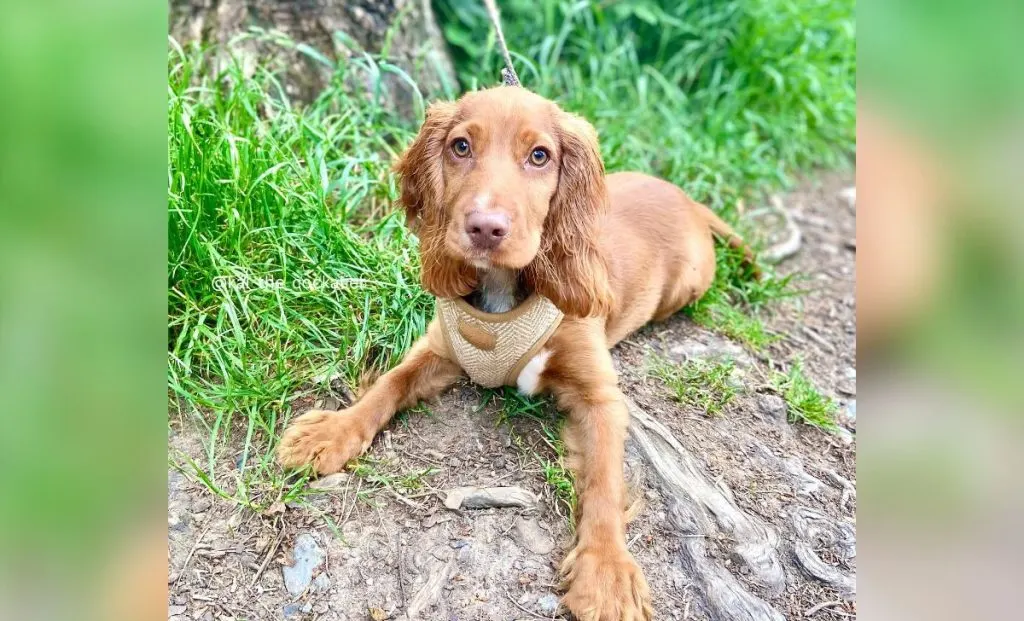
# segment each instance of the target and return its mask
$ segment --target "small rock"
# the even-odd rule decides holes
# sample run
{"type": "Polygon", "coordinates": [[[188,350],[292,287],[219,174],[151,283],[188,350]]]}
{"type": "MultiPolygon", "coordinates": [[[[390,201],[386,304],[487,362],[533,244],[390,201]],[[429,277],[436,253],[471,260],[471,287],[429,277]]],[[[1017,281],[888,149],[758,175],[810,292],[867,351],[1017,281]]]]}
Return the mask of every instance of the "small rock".
{"type": "Polygon", "coordinates": [[[213,614],[210,610],[206,610],[201,617],[199,621],[215,621],[214,615],[213,614]]]}
{"type": "Polygon", "coordinates": [[[314,590],[318,592],[325,592],[330,589],[331,583],[329,578],[326,573],[321,573],[314,579],[313,584],[314,590]]]}
{"type": "Polygon", "coordinates": [[[192,512],[197,513],[201,513],[205,512],[209,510],[211,506],[211,501],[205,497],[201,497],[193,502],[191,506],[192,512]]]}
{"type": "Polygon", "coordinates": [[[458,458],[453,456],[449,460],[449,466],[455,469],[462,467],[462,461],[458,458]]]}
{"type": "Polygon", "coordinates": [[[181,615],[185,613],[187,608],[183,605],[169,605],[168,608],[168,615],[170,616],[181,615]]]}
{"type": "Polygon", "coordinates": [[[506,464],[506,460],[504,456],[498,456],[493,462],[492,466],[495,470],[499,470],[504,469],[506,464]]]}
{"type": "Polygon", "coordinates": [[[845,203],[848,208],[852,209],[856,208],[856,186],[851,186],[841,190],[837,193],[837,197],[845,203]]]}
{"type": "Polygon", "coordinates": [[[177,594],[172,599],[172,603],[178,606],[182,606],[186,605],[188,601],[186,596],[181,594],[177,594]]]}
{"type": "Polygon", "coordinates": [[[540,612],[546,616],[554,616],[558,609],[560,604],[559,598],[554,594],[549,593],[540,598],[537,603],[540,612]]]}
{"type": "Polygon", "coordinates": [[[388,617],[387,613],[381,608],[377,607],[372,607],[368,609],[369,617],[374,621],[385,621],[388,617]]]}
{"type": "Polygon", "coordinates": [[[173,571],[169,573],[168,578],[168,584],[172,584],[176,582],[178,579],[180,575],[177,571],[173,571]]]}
{"type": "Polygon", "coordinates": [[[438,524],[450,521],[452,519],[450,515],[441,513],[442,514],[434,514],[427,517],[422,521],[422,528],[430,528],[438,524]]]}
{"type": "Polygon", "coordinates": [[[546,531],[541,528],[536,518],[527,519],[520,517],[515,524],[515,538],[518,543],[535,554],[546,555],[550,553],[554,547],[554,542],[546,531]]]}
{"type": "Polygon", "coordinates": [[[512,443],[512,438],[511,429],[507,424],[502,424],[498,429],[499,437],[500,437],[503,448],[509,448],[512,443]]]}
{"type": "Polygon", "coordinates": [[[313,607],[312,606],[312,602],[307,602],[302,606],[301,611],[302,613],[307,614],[311,612],[313,607]]]}
{"type": "Polygon", "coordinates": [[[447,508],[455,510],[460,509],[478,509],[508,507],[530,508],[536,505],[538,499],[531,492],[519,487],[495,487],[489,488],[463,487],[454,489],[448,491],[444,503],[447,508]]]}
{"type": "Polygon", "coordinates": [[[846,407],[843,412],[844,422],[848,424],[852,423],[856,423],[856,399],[852,399],[847,403],[846,407]]]}
{"type": "Polygon", "coordinates": [[[348,472],[339,472],[318,479],[309,485],[309,487],[320,490],[337,490],[345,488],[350,476],[348,472]]]}
{"type": "Polygon", "coordinates": [[[297,616],[302,614],[301,608],[300,604],[296,603],[291,603],[284,606],[283,605],[282,612],[285,617],[292,617],[297,616]]]}
{"type": "Polygon", "coordinates": [[[758,396],[758,404],[760,411],[770,419],[778,421],[785,422],[786,418],[787,409],[785,401],[780,396],[769,394],[762,394],[758,396]]]}
{"type": "Polygon", "coordinates": [[[835,432],[835,434],[840,441],[844,446],[850,446],[853,442],[853,434],[848,430],[842,427],[838,427],[835,432]]]}
{"type": "Polygon", "coordinates": [[[294,564],[290,566],[283,566],[282,571],[286,588],[293,597],[300,595],[308,588],[312,580],[314,570],[324,562],[325,554],[313,536],[308,533],[301,533],[296,538],[296,543],[292,553],[294,564]]]}
{"type": "Polygon", "coordinates": [[[340,409],[341,405],[341,401],[333,396],[329,396],[324,399],[324,403],[323,408],[330,411],[336,411],[340,409]]]}

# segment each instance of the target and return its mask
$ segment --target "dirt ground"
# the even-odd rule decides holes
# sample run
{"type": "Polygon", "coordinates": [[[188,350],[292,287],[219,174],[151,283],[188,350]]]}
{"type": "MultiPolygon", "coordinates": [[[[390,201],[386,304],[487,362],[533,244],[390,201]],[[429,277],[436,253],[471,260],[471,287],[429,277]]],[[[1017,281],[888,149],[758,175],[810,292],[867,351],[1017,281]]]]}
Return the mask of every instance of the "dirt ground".
{"type": "MultiPolygon", "coordinates": [[[[204,485],[171,466],[168,472],[169,618],[178,621],[301,619],[332,621],[364,619],[560,619],[555,570],[573,538],[565,505],[555,496],[534,453],[553,458],[534,421],[519,419],[511,427],[500,425],[498,404],[481,405],[482,391],[464,382],[423,411],[407,414],[374,442],[370,455],[394,477],[431,470],[418,493],[399,495],[385,488],[366,494],[375,485],[363,475],[343,474],[328,478],[308,503],[256,514],[210,493],[204,485]],[[539,501],[532,507],[453,511],[444,507],[445,490],[462,486],[517,486],[533,492],[539,501]]],[[[737,537],[687,533],[679,524],[680,504],[652,472],[632,439],[627,447],[627,475],[643,509],[629,527],[627,539],[651,586],[657,619],[724,619],[710,599],[690,542],[702,537],[699,551],[782,617],[831,621],[855,617],[856,407],[854,266],[855,262],[855,207],[843,191],[854,185],[850,174],[831,174],[808,181],[780,199],[804,234],[800,252],[780,265],[782,273],[799,272],[808,295],[774,305],[768,327],[784,336],[759,357],[679,316],[646,328],[612,350],[624,391],[642,410],[664,425],[693,456],[701,471],[745,513],[778,535],[771,547],[785,573],[785,583],[768,586],[747,563],[737,537]],[[722,357],[735,358],[744,390],[716,417],[673,401],[664,386],[645,371],[653,353],[677,360],[722,357]],[[769,384],[771,365],[800,356],[816,387],[839,403],[843,432],[836,436],[786,421],[785,409],[769,384]]],[[[186,455],[203,464],[205,434],[188,422],[173,421],[169,446],[172,465],[186,455]]]]}

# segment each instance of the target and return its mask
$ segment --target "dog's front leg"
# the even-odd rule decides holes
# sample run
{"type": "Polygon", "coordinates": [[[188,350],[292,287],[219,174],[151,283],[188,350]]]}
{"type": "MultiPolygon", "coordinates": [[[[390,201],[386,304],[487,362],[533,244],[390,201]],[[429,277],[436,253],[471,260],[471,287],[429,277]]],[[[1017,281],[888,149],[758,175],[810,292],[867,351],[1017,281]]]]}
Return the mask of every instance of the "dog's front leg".
{"type": "Polygon", "coordinates": [[[286,468],[297,468],[310,464],[318,474],[327,474],[341,471],[347,462],[357,457],[367,449],[375,436],[390,420],[397,411],[414,405],[422,399],[433,397],[452,384],[462,373],[459,365],[437,353],[444,350],[437,320],[430,324],[426,335],[416,342],[399,365],[378,379],[366,393],[350,407],[341,411],[313,410],[295,419],[283,434],[277,450],[278,461],[286,468]]]}
{"type": "Polygon", "coordinates": [[[577,544],[563,561],[562,570],[567,588],[563,603],[582,621],[645,621],[651,618],[650,592],[642,571],[627,549],[625,539],[625,485],[623,472],[624,446],[629,416],[624,397],[619,388],[602,330],[585,321],[563,326],[551,341],[553,352],[541,379],[555,394],[560,408],[569,414],[563,433],[571,466],[575,473],[577,494],[577,544]]]}

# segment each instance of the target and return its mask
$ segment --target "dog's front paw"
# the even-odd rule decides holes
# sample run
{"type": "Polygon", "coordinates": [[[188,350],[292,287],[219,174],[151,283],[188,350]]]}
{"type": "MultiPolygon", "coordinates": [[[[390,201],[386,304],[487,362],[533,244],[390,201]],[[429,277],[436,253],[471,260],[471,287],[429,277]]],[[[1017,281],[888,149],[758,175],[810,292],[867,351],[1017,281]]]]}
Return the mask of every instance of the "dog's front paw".
{"type": "Polygon", "coordinates": [[[347,462],[361,455],[372,442],[373,432],[367,430],[365,422],[355,412],[348,410],[341,412],[313,410],[295,419],[284,432],[277,450],[277,461],[285,468],[299,468],[311,464],[315,472],[322,475],[340,472],[347,462]]]}
{"type": "Polygon", "coordinates": [[[577,546],[565,559],[562,566],[562,574],[568,586],[563,602],[579,621],[649,621],[652,616],[650,592],[642,571],[627,550],[621,547],[577,546]]]}

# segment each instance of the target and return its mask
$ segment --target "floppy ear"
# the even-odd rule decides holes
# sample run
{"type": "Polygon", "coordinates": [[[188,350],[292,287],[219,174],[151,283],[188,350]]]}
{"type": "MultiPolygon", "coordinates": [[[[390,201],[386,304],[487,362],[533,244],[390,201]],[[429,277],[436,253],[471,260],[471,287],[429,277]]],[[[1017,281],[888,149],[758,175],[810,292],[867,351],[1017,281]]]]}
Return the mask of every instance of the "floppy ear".
{"type": "Polygon", "coordinates": [[[612,303],[606,262],[598,247],[598,227],[600,218],[607,210],[608,198],[596,131],[588,122],[572,114],[561,113],[560,127],[557,132],[559,143],[559,181],[546,218],[538,255],[525,270],[527,282],[537,291],[549,299],[567,315],[581,317],[608,314],[612,303]]]}
{"type": "Polygon", "coordinates": [[[458,111],[455,103],[439,102],[430,105],[419,133],[393,167],[400,177],[400,202],[406,214],[407,225],[420,239],[421,281],[424,288],[439,297],[452,298],[464,296],[471,292],[476,284],[476,272],[472,267],[448,255],[445,250],[444,239],[451,216],[443,203],[444,187],[442,161],[447,133],[454,123],[458,111]]]}

